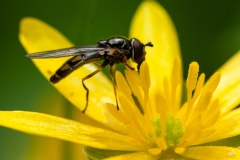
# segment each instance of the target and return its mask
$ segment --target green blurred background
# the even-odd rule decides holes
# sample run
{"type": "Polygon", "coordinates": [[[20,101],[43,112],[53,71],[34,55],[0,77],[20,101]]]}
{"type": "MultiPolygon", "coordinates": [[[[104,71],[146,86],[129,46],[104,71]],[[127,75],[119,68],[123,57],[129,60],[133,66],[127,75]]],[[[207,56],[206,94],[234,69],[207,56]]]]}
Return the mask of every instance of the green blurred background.
{"type": "MultiPolygon", "coordinates": [[[[0,60],[1,64],[0,71],[0,104],[1,110],[25,110],[43,112],[58,115],[54,109],[58,106],[62,106],[62,110],[66,110],[64,117],[71,117],[71,111],[76,111],[52,86],[40,73],[35,67],[32,62],[24,57],[26,53],[18,39],[18,35],[19,21],[24,17],[29,16],[38,18],[55,27],[76,45],[94,44],[97,40],[116,35],[120,35],[128,37],[128,31],[131,19],[136,9],[141,1],[137,0],[123,0],[119,1],[109,0],[64,0],[18,0],[13,1],[1,0],[0,5],[0,60]]],[[[182,0],[158,0],[170,15],[176,27],[179,37],[184,65],[184,76],[186,76],[188,65],[191,61],[196,61],[200,63],[200,72],[205,72],[208,77],[230,57],[240,49],[240,0],[234,0],[230,1],[222,0],[204,0],[200,1],[182,0]]],[[[0,160],[26,159],[27,155],[33,153],[33,142],[38,136],[30,136],[26,134],[0,127],[0,160]]],[[[61,159],[74,159],[69,154],[61,156],[61,159]]],[[[65,146],[70,146],[69,142],[63,142],[65,146]]],[[[62,147],[69,151],[69,147],[62,147]]]]}

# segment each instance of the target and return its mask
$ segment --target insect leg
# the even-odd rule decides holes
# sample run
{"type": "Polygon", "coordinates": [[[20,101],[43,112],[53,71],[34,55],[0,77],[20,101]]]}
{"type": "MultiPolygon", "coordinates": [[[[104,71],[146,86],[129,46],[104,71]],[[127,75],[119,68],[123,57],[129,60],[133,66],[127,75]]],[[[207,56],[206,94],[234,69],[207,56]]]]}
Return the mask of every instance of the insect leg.
{"type": "Polygon", "coordinates": [[[129,69],[134,70],[135,68],[131,66],[127,63],[127,60],[126,55],[123,59],[122,63],[126,65],[129,69]]]}
{"type": "Polygon", "coordinates": [[[116,104],[117,110],[119,110],[118,99],[117,98],[117,94],[115,82],[115,77],[113,71],[113,66],[114,65],[110,64],[110,75],[112,82],[114,90],[114,92],[116,100],[116,104]]]}
{"type": "Polygon", "coordinates": [[[97,62],[93,62],[94,65],[98,67],[102,66],[101,65],[101,64],[97,62]]]}
{"type": "Polygon", "coordinates": [[[140,67],[142,62],[140,62],[141,63],[138,63],[137,67],[138,73],[140,71],[140,67]]]}
{"type": "Polygon", "coordinates": [[[135,70],[135,68],[131,66],[127,63],[124,64],[130,69],[133,70],[135,70]]]}
{"type": "Polygon", "coordinates": [[[86,86],[84,82],[86,80],[90,78],[96,74],[104,69],[107,64],[108,66],[108,63],[103,63],[100,68],[99,68],[93,72],[82,79],[82,84],[84,88],[86,91],[86,104],[84,110],[82,111],[84,114],[88,106],[89,92],[89,90],[86,86]]]}

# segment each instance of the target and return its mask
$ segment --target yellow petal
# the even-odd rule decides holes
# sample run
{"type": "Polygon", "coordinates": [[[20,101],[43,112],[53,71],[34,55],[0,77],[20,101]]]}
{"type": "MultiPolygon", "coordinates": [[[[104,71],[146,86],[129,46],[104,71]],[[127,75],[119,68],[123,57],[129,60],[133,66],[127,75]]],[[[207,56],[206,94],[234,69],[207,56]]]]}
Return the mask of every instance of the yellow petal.
{"type": "Polygon", "coordinates": [[[155,1],[143,1],[137,10],[131,24],[130,31],[130,37],[134,37],[137,38],[144,43],[151,41],[155,47],[146,47],[147,54],[146,57],[146,61],[148,62],[151,74],[151,85],[155,87],[156,83],[159,81],[161,82],[165,76],[170,76],[171,74],[174,59],[176,55],[180,55],[180,51],[176,32],[172,22],[169,16],[165,10],[155,1]]]}
{"type": "MultiPolygon", "coordinates": [[[[24,18],[20,24],[20,28],[19,37],[20,41],[28,53],[31,53],[39,51],[49,50],[62,48],[71,47],[72,45],[64,36],[55,29],[47,24],[37,19],[33,18],[24,18]]],[[[95,119],[101,122],[104,122],[108,116],[105,112],[104,106],[106,102],[115,102],[115,99],[112,85],[107,77],[102,73],[98,73],[98,74],[89,79],[85,81],[86,86],[88,87],[90,92],[89,97],[89,106],[86,113],[95,119]]],[[[82,78],[86,76],[95,70],[96,70],[96,67],[92,65],[85,65],[72,73],[67,77],[58,83],[54,85],[69,101],[82,110],[85,106],[86,100],[86,92],[82,85],[82,78]]],[[[65,62],[67,58],[55,58],[53,59],[34,59],[33,61],[38,68],[47,79],[65,62]]]]}
{"type": "Polygon", "coordinates": [[[222,66],[218,71],[219,71],[221,75],[221,79],[219,84],[215,92],[215,97],[219,99],[219,105],[221,109],[222,107],[222,112],[225,112],[230,110],[240,104],[240,73],[240,51],[238,51],[235,55],[222,66]]]}
{"type": "Polygon", "coordinates": [[[240,159],[240,149],[238,148],[225,147],[217,146],[199,146],[195,147],[191,147],[187,148],[185,152],[181,155],[189,158],[205,160],[235,160],[240,159]]]}
{"type": "Polygon", "coordinates": [[[199,140],[197,144],[199,144],[211,142],[227,138],[239,135],[240,133],[240,123],[239,119],[240,115],[240,108],[239,108],[230,112],[227,116],[222,118],[218,123],[213,126],[213,128],[215,131],[214,133],[209,136],[206,137],[199,140]]]}
{"type": "Polygon", "coordinates": [[[118,156],[107,158],[103,160],[156,160],[159,158],[156,156],[151,155],[147,152],[133,152],[135,153],[126,154],[118,156]]]}
{"type": "Polygon", "coordinates": [[[131,151],[138,150],[144,150],[147,148],[138,141],[132,138],[99,128],[94,127],[82,124],[75,121],[69,120],[62,118],[44,114],[31,112],[15,111],[0,111],[0,125],[27,133],[44,136],[56,138],[73,142],[83,144],[88,146],[102,149],[117,150],[127,150],[131,151]]]}

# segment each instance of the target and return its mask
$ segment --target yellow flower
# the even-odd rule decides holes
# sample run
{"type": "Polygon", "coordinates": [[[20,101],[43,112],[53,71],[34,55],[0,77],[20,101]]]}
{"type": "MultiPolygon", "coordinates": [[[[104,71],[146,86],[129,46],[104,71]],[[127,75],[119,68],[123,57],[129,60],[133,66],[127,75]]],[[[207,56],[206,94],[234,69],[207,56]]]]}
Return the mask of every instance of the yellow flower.
{"type": "MultiPolygon", "coordinates": [[[[199,69],[197,62],[192,62],[189,66],[186,89],[182,89],[182,70],[177,37],[171,21],[164,9],[156,1],[144,1],[138,9],[133,19],[130,32],[130,37],[135,37],[144,42],[150,41],[154,44],[154,48],[147,48],[146,62],[142,63],[139,73],[128,69],[125,71],[126,79],[120,72],[116,72],[116,79],[120,108],[117,112],[111,83],[101,72],[85,83],[90,89],[89,107],[86,114],[104,125],[100,127],[92,126],[70,120],[40,113],[17,111],[0,111],[0,125],[15,129],[32,134],[52,137],[86,145],[85,152],[91,158],[114,160],[121,159],[147,159],[151,160],[164,159],[203,159],[207,160],[232,159],[240,159],[240,149],[233,146],[213,145],[213,142],[240,135],[240,108],[236,108],[240,102],[240,67],[239,63],[240,57],[240,51],[224,65],[205,83],[205,74],[198,75],[199,69]],[[182,90],[186,90],[187,100],[182,103],[183,94],[182,90]]],[[[73,46],[70,42],[50,26],[34,18],[24,18],[21,23],[19,36],[21,41],[28,53],[73,46]]],[[[77,107],[82,110],[85,104],[85,91],[82,86],[81,78],[97,68],[91,65],[86,65],[73,73],[55,86],[65,97],[77,107]]],[[[47,78],[67,59],[35,60],[33,61],[47,78]]]]}

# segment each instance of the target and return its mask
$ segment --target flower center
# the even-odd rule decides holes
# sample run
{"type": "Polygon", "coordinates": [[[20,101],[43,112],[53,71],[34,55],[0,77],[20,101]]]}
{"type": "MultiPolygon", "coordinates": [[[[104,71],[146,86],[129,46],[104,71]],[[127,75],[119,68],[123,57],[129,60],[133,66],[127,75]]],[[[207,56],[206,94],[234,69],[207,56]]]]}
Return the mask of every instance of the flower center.
{"type": "Polygon", "coordinates": [[[173,115],[169,114],[167,115],[166,128],[165,135],[164,135],[166,143],[167,143],[168,148],[172,148],[176,146],[180,141],[183,135],[184,131],[184,129],[179,119],[176,119],[173,115]]]}
{"type": "Polygon", "coordinates": [[[180,154],[184,152],[187,146],[197,144],[198,140],[211,134],[215,131],[211,127],[217,120],[220,112],[217,107],[218,101],[212,99],[212,95],[221,79],[219,73],[214,74],[204,87],[204,74],[201,74],[198,78],[199,67],[196,62],[192,62],[189,67],[188,76],[186,84],[187,88],[187,101],[181,106],[182,89],[181,68],[181,62],[179,58],[176,58],[173,64],[171,75],[162,80],[158,80],[158,86],[150,88],[150,76],[148,66],[146,62],[142,63],[139,73],[128,69],[125,71],[126,79],[120,73],[116,73],[117,78],[118,96],[120,104],[120,109],[118,112],[114,112],[113,115],[125,125],[126,130],[121,132],[136,139],[145,146],[148,146],[149,150],[148,151],[153,155],[158,155],[164,152],[168,153],[169,150],[174,150],[174,152],[180,154]],[[161,82],[162,87],[158,87],[161,82]],[[140,106],[141,110],[136,106],[140,106]]]}

